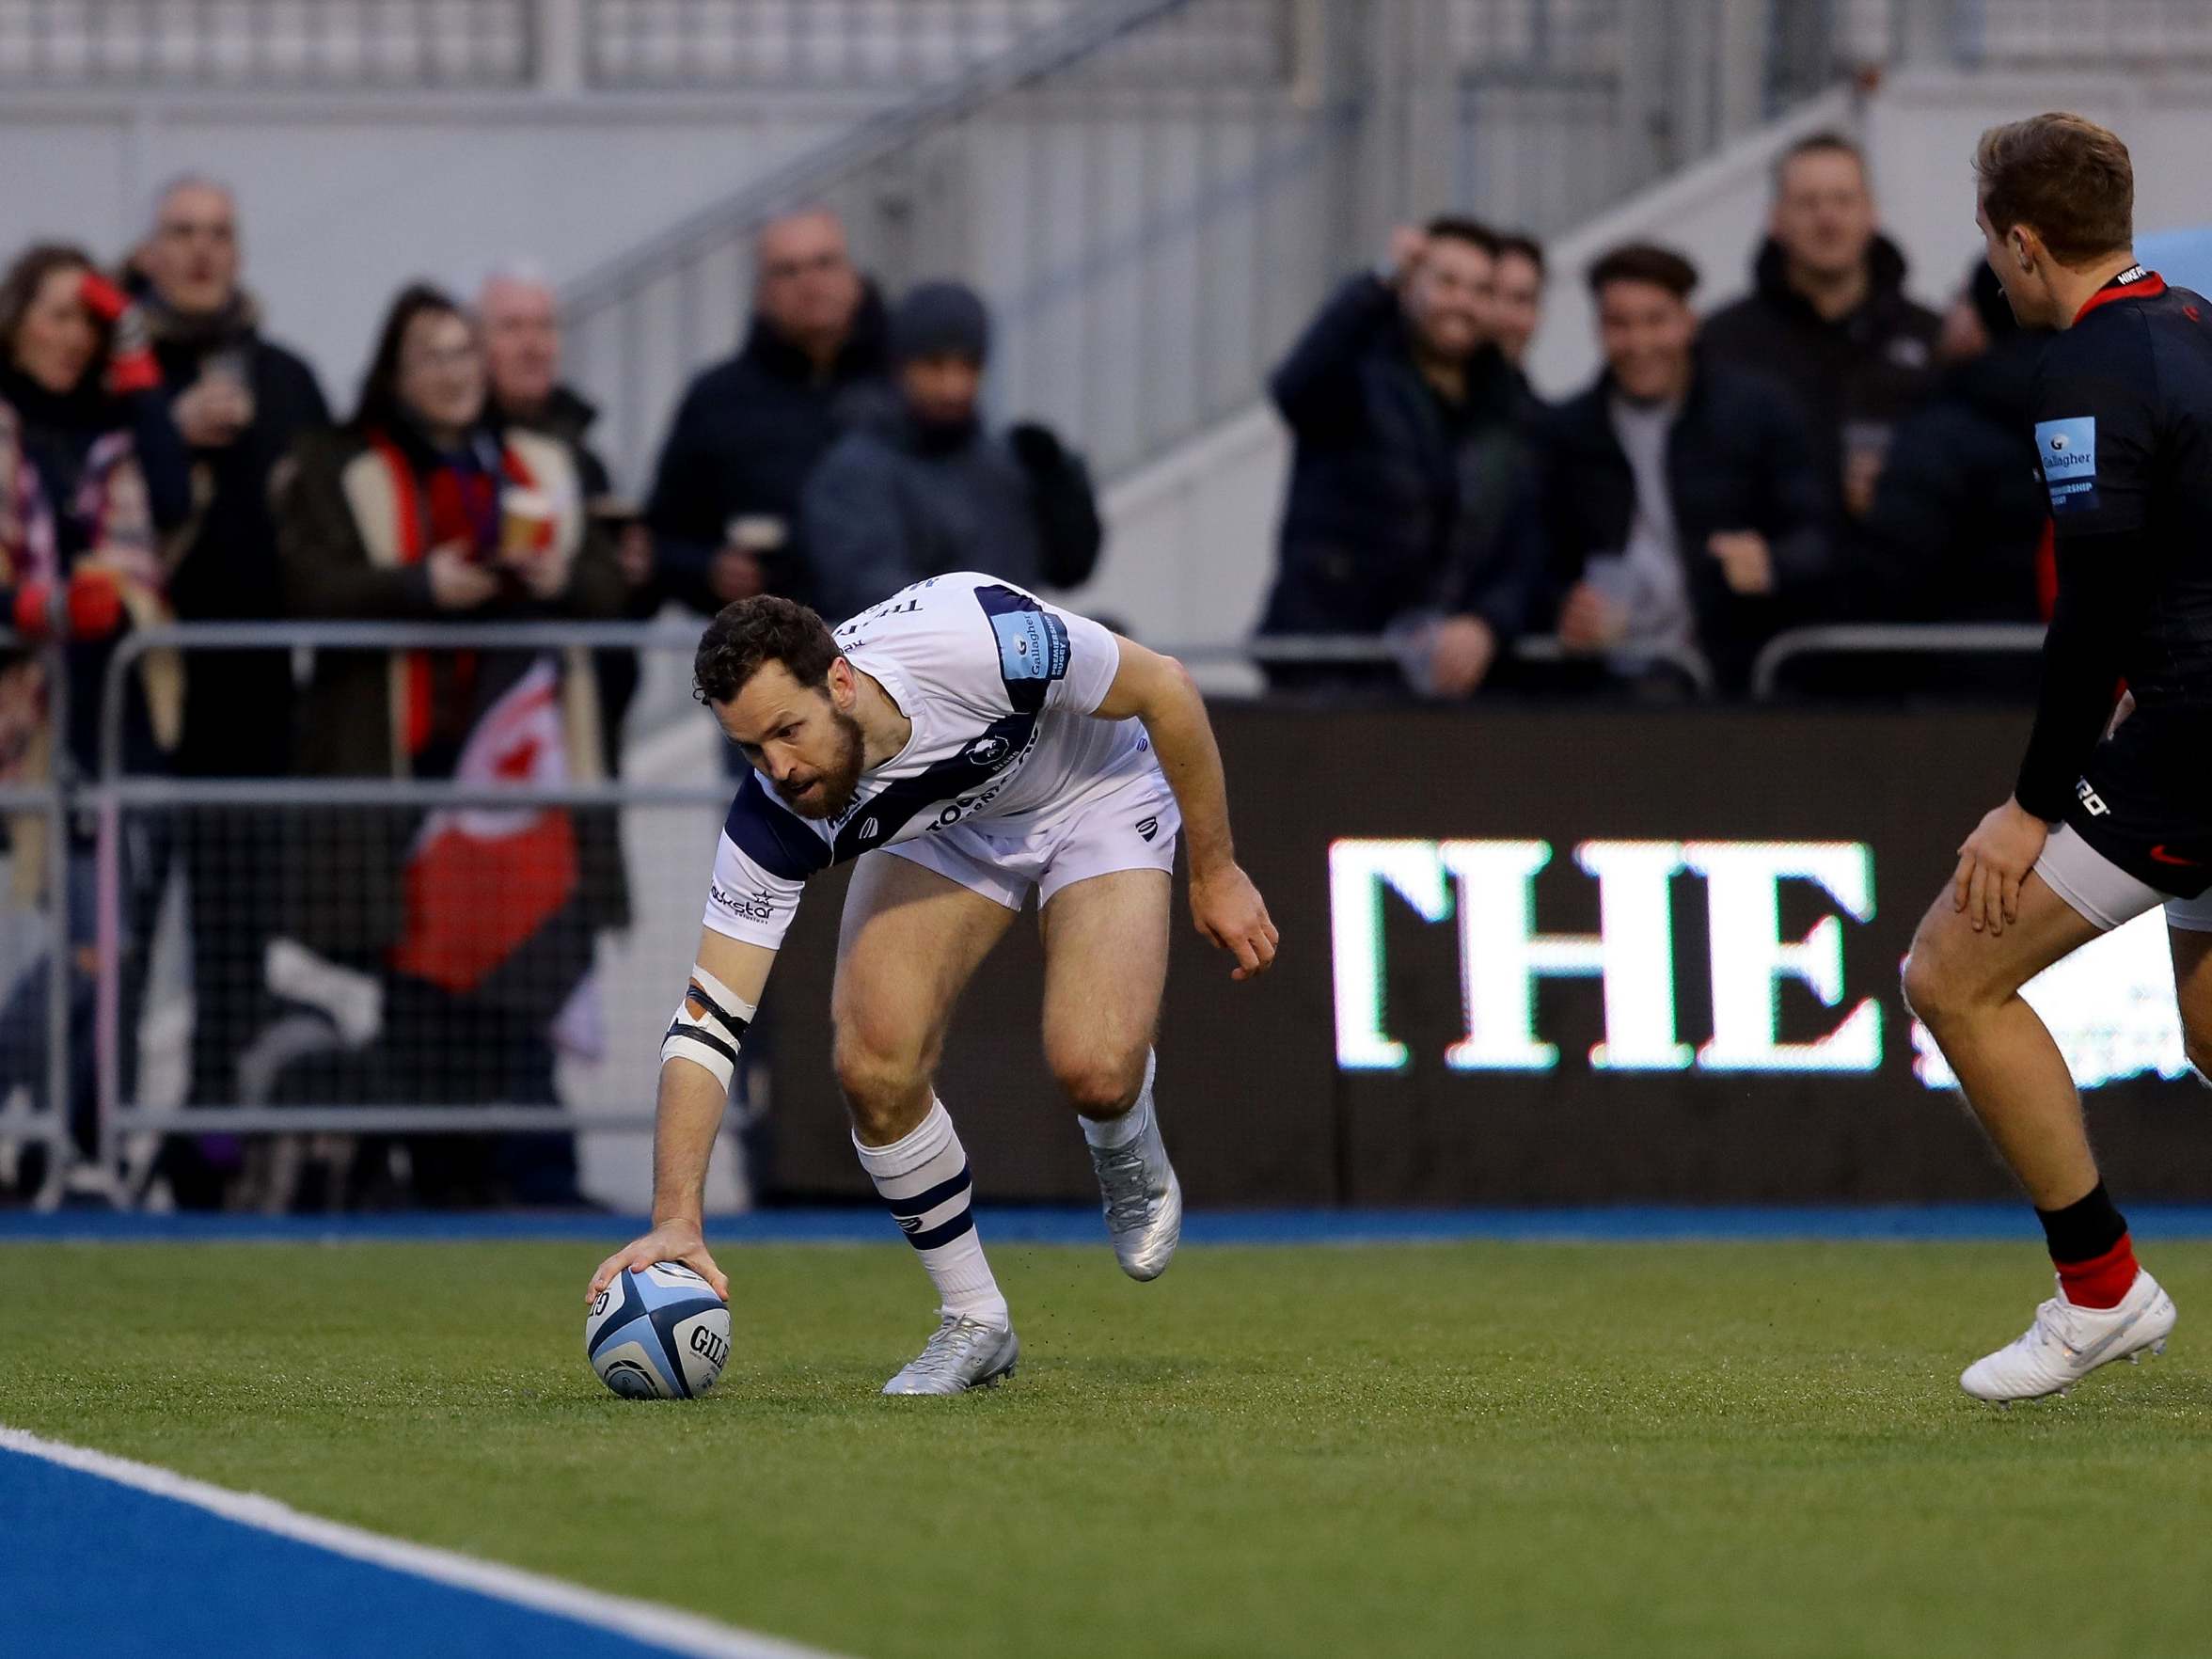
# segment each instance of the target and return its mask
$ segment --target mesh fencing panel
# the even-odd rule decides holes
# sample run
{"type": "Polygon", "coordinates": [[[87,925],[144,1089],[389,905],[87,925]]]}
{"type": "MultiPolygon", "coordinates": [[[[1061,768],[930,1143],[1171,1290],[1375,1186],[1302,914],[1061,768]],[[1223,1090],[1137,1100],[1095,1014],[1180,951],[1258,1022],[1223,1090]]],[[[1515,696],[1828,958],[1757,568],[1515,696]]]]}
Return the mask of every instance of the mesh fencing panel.
{"type": "Polygon", "coordinates": [[[424,785],[393,785],[383,802],[376,783],[166,786],[160,801],[128,800],[112,819],[123,855],[103,883],[101,912],[118,949],[102,984],[101,1027],[118,1134],[141,1140],[141,1164],[163,1133],[194,1143],[164,1156],[182,1181],[231,1189],[229,1199],[257,1209],[374,1204],[410,1196],[433,1203],[557,1203],[575,1198],[575,1127],[617,1122],[634,1132],[650,1123],[660,1040],[693,953],[726,787],[712,779],[694,788],[657,791],[653,805],[617,805],[621,786],[533,797],[528,804],[424,785]],[[292,1119],[344,1147],[296,1143],[269,1151],[228,1143],[227,1124],[261,1130],[292,1119]]]}

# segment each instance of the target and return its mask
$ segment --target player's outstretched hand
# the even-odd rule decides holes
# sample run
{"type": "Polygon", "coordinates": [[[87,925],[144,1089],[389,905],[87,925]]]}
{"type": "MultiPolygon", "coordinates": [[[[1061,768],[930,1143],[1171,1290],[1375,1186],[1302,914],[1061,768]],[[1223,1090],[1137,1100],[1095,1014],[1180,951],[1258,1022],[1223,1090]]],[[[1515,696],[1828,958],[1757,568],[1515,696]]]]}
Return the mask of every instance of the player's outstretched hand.
{"type": "Polygon", "coordinates": [[[1233,980],[1244,980],[1266,971],[1274,959],[1280,937],[1255,885],[1240,867],[1232,863],[1218,872],[1192,877],[1190,898],[1195,925],[1209,940],[1236,957],[1238,965],[1231,974],[1233,980]]]}
{"type": "Polygon", "coordinates": [[[640,1269],[663,1261],[678,1261],[700,1274],[724,1302],[728,1302],[729,1282],[706,1249],[700,1227],[690,1223],[665,1223],[603,1262],[593,1275],[586,1294],[587,1307],[624,1269],[640,1269]]]}
{"type": "Polygon", "coordinates": [[[1986,814],[1962,845],[1953,880],[1953,909],[1967,914],[1972,929],[2000,936],[2007,924],[2017,920],[2020,890],[2041,853],[2048,833],[2048,824],[2010,799],[1986,814]]]}

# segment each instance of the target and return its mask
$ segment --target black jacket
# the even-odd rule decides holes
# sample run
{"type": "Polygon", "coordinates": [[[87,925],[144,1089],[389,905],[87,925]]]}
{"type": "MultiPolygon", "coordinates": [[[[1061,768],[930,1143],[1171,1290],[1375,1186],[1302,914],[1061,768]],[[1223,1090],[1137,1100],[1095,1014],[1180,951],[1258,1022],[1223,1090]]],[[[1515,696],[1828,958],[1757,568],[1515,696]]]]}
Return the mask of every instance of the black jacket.
{"type": "MultiPolygon", "coordinates": [[[[252,421],[231,445],[190,452],[196,486],[206,503],[197,529],[171,578],[170,598],[182,621],[272,621],[284,615],[271,490],[300,435],[328,428],[331,417],[316,377],[304,360],[260,335],[255,307],[243,297],[226,317],[194,324],[150,305],[157,359],[171,400],[197,383],[209,358],[229,354],[241,365],[255,405],[252,421]]],[[[281,775],[289,770],[293,691],[291,657],[281,650],[192,654],[178,766],[187,773],[205,776],[281,775]]]]}
{"type": "Polygon", "coordinates": [[[1436,391],[1416,367],[1396,292],[1373,276],[1362,276],[1345,285],[1317,317],[1272,376],[1270,391],[1295,435],[1294,458],[1280,539],[1280,567],[1262,624],[1263,634],[1381,633],[1396,620],[1422,612],[1479,615],[1506,640],[1524,629],[1544,569],[1525,418],[1529,406],[1515,373],[1494,351],[1485,350],[1468,367],[1468,398],[1456,407],[1436,391]]]}
{"type": "MultiPolygon", "coordinates": [[[[1685,561],[1698,643],[1723,690],[1742,690],[1760,644],[1818,602],[1829,575],[1831,548],[1824,510],[1824,490],[1799,422],[1784,395],[1758,377],[1701,361],[1683,407],[1668,434],[1667,460],[1678,552],[1685,561]],[[1715,532],[1748,529],[1766,538],[1777,576],[1774,592],[1750,597],[1732,592],[1706,545],[1715,532]]],[[[1550,412],[1541,425],[1544,526],[1551,551],[1554,606],[1580,579],[1590,557],[1621,553],[1628,544],[1635,503],[1635,475],[1611,422],[1609,374],[1550,412]]]]}
{"type": "Polygon", "coordinates": [[[604,461],[589,444],[589,434],[600,413],[596,405],[567,385],[556,385],[542,408],[528,419],[503,414],[500,418],[508,423],[545,433],[569,444],[577,466],[579,482],[588,501],[612,496],[611,474],[604,461]]]}
{"type": "Polygon", "coordinates": [[[840,439],[815,469],[805,491],[801,520],[814,593],[825,615],[834,621],[856,614],[913,582],[957,569],[982,570],[1025,588],[1075,586],[1086,580],[1097,561],[1102,533],[1090,481],[1082,460],[1043,427],[1026,423],[1000,434],[973,423],[954,431],[927,428],[902,411],[876,420],[840,439]]]}
{"type": "Polygon", "coordinates": [[[1907,269],[1903,255],[1888,238],[1876,236],[1870,250],[1870,289],[1861,307],[1839,320],[1825,320],[1787,281],[1783,250],[1769,238],[1754,259],[1754,292],[1707,318],[1698,337],[1707,360],[1765,374],[1784,385],[1800,407],[1833,500],[1841,502],[1846,425],[1892,428],[1930,395],[1936,378],[1935,351],[1941,320],[1903,292],[1907,269]]]}
{"type": "Polygon", "coordinates": [[[788,540],[777,555],[765,561],[770,591],[807,600],[805,550],[798,543],[800,502],[808,475],[842,432],[890,403],[884,374],[886,321],[881,299],[871,285],[845,347],[830,371],[818,374],[807,357],[757,317],[739,354],[698,375],[687,391],[659,460],[647,511],[659,573],[672,596],[707,614],[720,608],[707,584],[708,568],[725,545],[728,524],[738,515],[760,515],[781,521],[788,540]]]}
{"type": "Polygon", "coordinates": [[[2032,430],[2036,368],[2046,336],[2022,332],[2000,340],[1985,355],[1948,371],[1933,402],[1898,427],[1871,510],[1855,536],[1849,596],[1856,613],[1890,619],[1927,622],[2032,622],[2040,619],[2036,560],[2048,511],[2037,472],[2032,430]]]}

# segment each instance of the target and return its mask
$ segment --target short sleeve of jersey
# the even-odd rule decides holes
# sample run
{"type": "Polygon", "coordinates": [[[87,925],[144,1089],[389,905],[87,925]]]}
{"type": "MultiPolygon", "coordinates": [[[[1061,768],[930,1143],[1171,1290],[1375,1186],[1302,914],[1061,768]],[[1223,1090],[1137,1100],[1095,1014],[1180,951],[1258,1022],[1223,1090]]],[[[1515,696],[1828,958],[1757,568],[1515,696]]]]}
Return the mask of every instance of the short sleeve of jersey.
{"type": "Polygon", "coordinates": [[[1066,634],[1068,661],[1066,673],[1047,690],[1046,708],[1084,715],[1093,714],[1104,701],[1119,670],[1119,641],[1110,630],[1090,619],[1045,604],[1044,610],[1057,620],[1066,634]]]}
{"type": "Polygon", "coordinates": [[[807,877],[828,862],[829,848],[788,814],[768,800],[757,776],[748,776],[733,804],[719,839],[703,925],[728,937],[773,950],[779,949],[794,915],[807,877]]]}
{"type": "Polygon", "coordinates": [[[2157,401],[2154,364],[2145,333],[2132,319],[2115,318],[2110,326],[2077,327],[2059,334],[2047,346],[2037,387],[2034,434],[2036,452],[2058,535],[2066,538],[2139,530],[2145,526],[2157,457],[2157,401]]]}
{"type": "Polygon", "coordinates": [[[999,678],[1008,704],[1018,712],[1063,711],[1089,715],[1103,702],[1119,668],[1118,643],[1111,632],[1096,623],[1049,604],[1010,584],[978,577],[972,593],[988,624],[999,678]]]}

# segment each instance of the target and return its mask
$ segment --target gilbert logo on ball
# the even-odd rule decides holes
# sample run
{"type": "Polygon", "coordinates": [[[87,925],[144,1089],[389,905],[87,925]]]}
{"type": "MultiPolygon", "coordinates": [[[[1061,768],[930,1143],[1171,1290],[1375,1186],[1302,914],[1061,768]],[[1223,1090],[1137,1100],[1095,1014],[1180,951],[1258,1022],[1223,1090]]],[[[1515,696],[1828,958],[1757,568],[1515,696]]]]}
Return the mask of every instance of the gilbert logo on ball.
{"type": "Polygon", "coordinates": [[[699,1274],[679,1263],[660,1262],[641,1270],[625,1270],[596,1298],[586,1319],[585,1348],[593,1369],[614,1393],[629,1398],[687,1398],[703,1393],[714,1384],[729,1358],[731,1328],[728,1307],[699,1274]]]}

